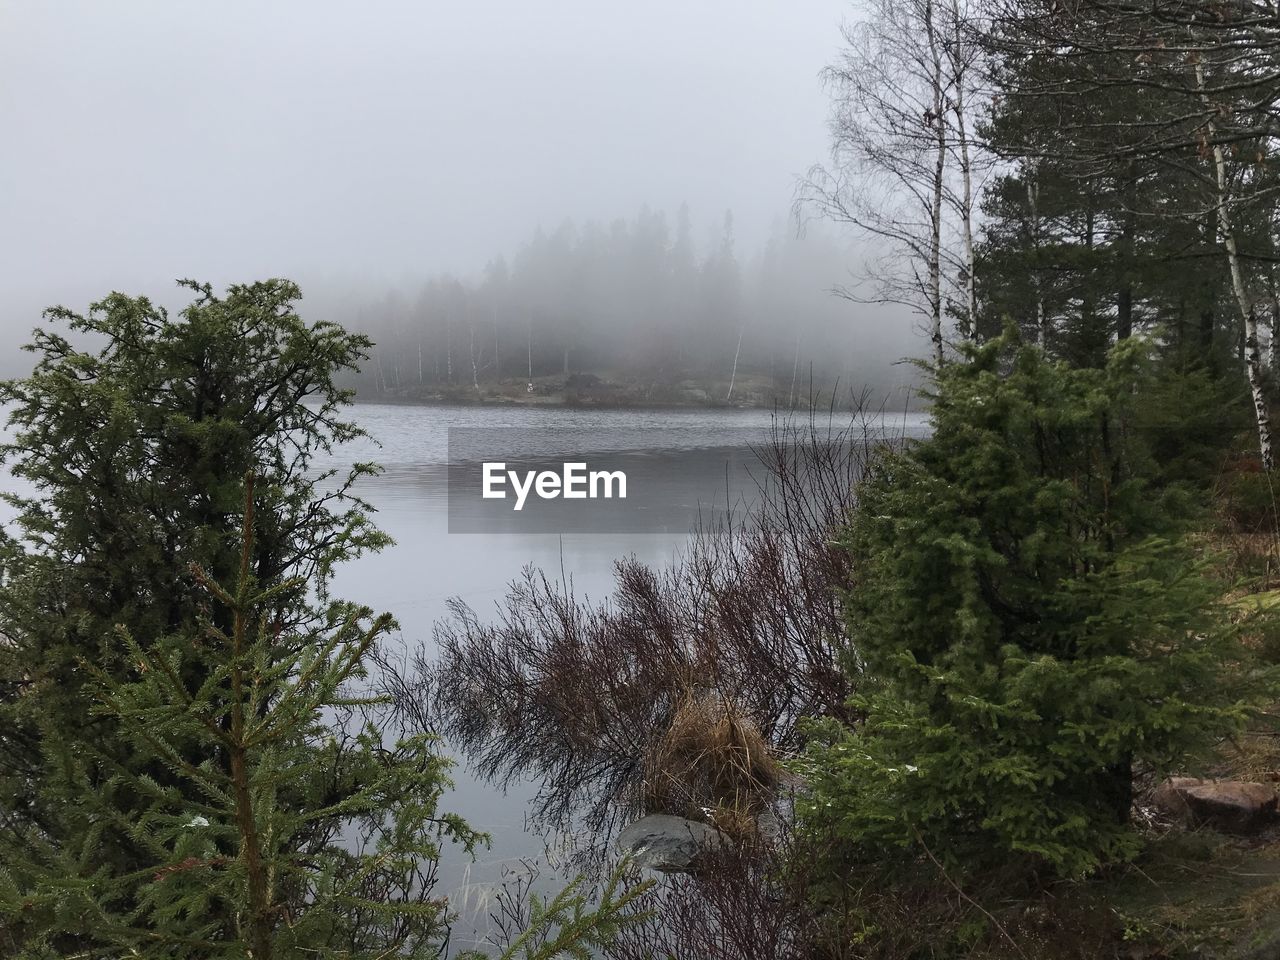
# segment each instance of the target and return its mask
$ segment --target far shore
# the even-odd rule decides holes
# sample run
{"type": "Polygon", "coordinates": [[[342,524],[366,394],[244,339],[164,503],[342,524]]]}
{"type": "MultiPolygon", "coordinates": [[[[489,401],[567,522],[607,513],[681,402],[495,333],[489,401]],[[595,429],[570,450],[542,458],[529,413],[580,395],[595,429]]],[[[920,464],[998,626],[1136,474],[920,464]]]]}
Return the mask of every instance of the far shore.
{"type": "MultiPolygon", "coordinates": [[[[814,391],[812,403],[807,386],[803,391],[779,390],[774,382],[764,377],[741,377],[730,392],[727,383],[700,381],[658,382],[634,380],[608,380],[588,373],[536,379],[531,382],[512,380],[442,388],[416,385],[382,390],[357,389],[355,402],[413,405],[635,410],[798,410],[831,407],[831,387],[814,391]]],[[[921,408],[915,392],[903,386],[877,397],[860,389],[842,390],[844,402],[837,404],[838,410],[853,410],[860,397],[864,407],[902,412],[919,412],[921,408]]]]}

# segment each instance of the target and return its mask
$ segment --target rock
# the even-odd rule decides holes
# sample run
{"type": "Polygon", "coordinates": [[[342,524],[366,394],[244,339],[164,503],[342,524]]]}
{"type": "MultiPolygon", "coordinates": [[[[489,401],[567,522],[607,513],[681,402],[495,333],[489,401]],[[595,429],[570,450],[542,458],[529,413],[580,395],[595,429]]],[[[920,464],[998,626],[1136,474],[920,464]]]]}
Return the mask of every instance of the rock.
{"type": "Polygon", "coordinates": [[[1214,781],[1185,777],[1173,777],[1161,784],[1152,795],[1152,802],[1167,814],[1190,825],[1211,827],[1226,832],[1241,834],[1256,833],[1272,822],[1277,815],[1277,795],[1274,787],[1259,783],[1236,781],[1214,781]]]}
{"type": "Polygon", "coordinates": [[[627,826],[619,835],[616,845],[620,853],[630,853],[637,866],[667,872],[689,872],[695,868],[700,857],[706,850],[723,845],[727,840],[719,830],[705,823],[665,814],[652,814],[643,817],[627,826]]]}

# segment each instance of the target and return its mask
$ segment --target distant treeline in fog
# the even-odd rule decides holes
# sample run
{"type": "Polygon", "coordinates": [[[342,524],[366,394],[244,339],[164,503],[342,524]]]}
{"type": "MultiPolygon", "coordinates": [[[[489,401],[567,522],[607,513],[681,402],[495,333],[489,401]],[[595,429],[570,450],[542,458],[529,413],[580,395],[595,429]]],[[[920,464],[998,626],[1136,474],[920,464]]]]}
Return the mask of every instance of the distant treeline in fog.
{"type": "Polygon", "coordinates": [[[498,257],[476,278],[435,275],[418,289],[352,305],[344,313],[344,324],[371,335],[378,345],[357,381],[361,396],[467,399],[569,394],[587,400],[765,403],[807,403],[811,392],[867,388],[887,397],[910,380],[909,368],[891,363],[911,351],[911,321],[885,318],[885,309],[856,305],[831,292],[848,278],[851,253],[829,236],[811,232],[799,236],[793,224],[780,221],[762,250],[744,257],[735,242],[731,213],[713,230],[696,228],[686,206],[673,219],[647,207],[632,219],[578,225],[567,221],[551,232],[540,230],[509,259],[498,257]]]}

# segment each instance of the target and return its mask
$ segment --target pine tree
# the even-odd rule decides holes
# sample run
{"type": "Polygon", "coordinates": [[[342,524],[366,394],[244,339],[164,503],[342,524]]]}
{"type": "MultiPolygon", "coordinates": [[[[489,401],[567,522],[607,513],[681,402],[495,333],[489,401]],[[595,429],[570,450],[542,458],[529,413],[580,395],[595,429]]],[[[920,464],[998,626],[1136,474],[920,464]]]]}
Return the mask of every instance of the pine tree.
{"type": "MultiPolygon", "coordinates": [[[[59,307],[45,314],[71,331],[37,330],[30,349],[38,355],[32,375],[3,385],[14,439],[1,451],[13,475],[33,489],[32,495],[7,497],[17,511],[14,535],[1,541],[0,635],[0,857],[21,890],[29,851],[39,845],[83,853],[85,874],[124,878],[145,869],[155,852],[127,831],[101,830],[94,843],[86,844],[77,807],[88,794],[102,799],[126,816],[148,810],[149,799],[136,791],[137,776],[186,793],[194,787],[137,745],[117,715],[90,710],[95,701],[87,664],[120,681],[130,674],[132,657],[114,637],[122,625],[140,649],[157,657],[181,651],[182,679],[194,689],[220,668],[202,639],[207,592],[191,572],[194,563],[212,583],[234,583],[239,572],[244,474],[258,477],[251,566],[256,584],[272,589],[280,662],[322,643],[340,610],[328,596],[335,565],[386,543],[351,485],[374,468],[362,463],[342,475],[318,467],[317,458],[362,434],[341,416],[349,396],[334,380],[365,357],[370,342],[329,323],[308,324],[296,313],[297,286],[280,280],[233,287],[220,298],[207,286],[185,281],[195,299],[177,318],[143,298],[112,294],[81,316],[59,307]]],[[[189,764],[203,761],[203,742],[175,732],[172,745],[189,764]]],[[[96,931],[87,929],[54,944],[68,954],[84,948],[96,931]]],[[[220,606],[207,613],[224,633],[232,627],[232,611],[220,606]]],[[[308,829],[317,837],[332,829],[331,821],[317,817],[308,829]]],[[[333,780],[329,804],[352,786],[333,780]]]]}
{"type": "Polygon", "coordinates": [[[1161,324],[1177,343],[1215,366],[1234,355],[1248,385],[1262,466],[1271,471],[1272,445],[1261,327],[1266,314],[1280,315],[1275,292],[1274,106],[1280,97],[1276,11],[1266,4],[1206,4],[1183,0],[1142,6],[1118,0],[1090,0],[1067,9],[1055,0],[991,0],[992,28],[985,37],[999,93],[987,133],[994,151],[1017,162],[1013,171],[993,183],[986,210],[993,218],[983,253],[989,324],[1000,323],[1002,314],[1030,319],[1026,291],[1067,293],[1064,303],[1038,299],[1046,344],[1076,361],[1100,363],[1108,341],[1161,324]]]}
{"type": "Polygon", "coordinates": [[[243,539],[236,582],[222,586],[196,565],[191,574],[209,603],[199,636],[144,646],[122,625],[113,638],[130,670],[122,677],[82,659],[96,701],[93,713],[111,718],[136,747],[132,762],[109,766],[109,756],[93,752],[74,759],[71,777],[80,789],[67,814],[74,840],[55,843],[33,836],[23,864],[24,887],[20,890],[11,870],[0,875],[0,907],[8,917],[12,941],[30,930],[27,955],[49,955],[66,930],[90,939],[104,955],[265,959],[313,954],[345,958],[437,956],[446,931],[446,906],[432,895],[432,875],[444,838],[471,847],[479,838],[458,817],[436,812],[447,765],[422,734],[388,745],[372,710],[379,702],[354,692],[377,639],[394,625],[390,617],[348,603],[330,606],[322,636],[294,637],[282,629],[280,615],[303,582],[299,577],[260,586],[254,573],[255,516],[252,476],[246,484],[243,539]],[[127,834],[138,860],[127,874],[98,865],[97,849],[109,833],[127,834]],[[139,755],[170,774],[163,782],[138,766],[139,755]],[[105,773],[111,790],[94,789],[105,773]]]}
{"type": "Polygon", "coordinates": [[[1262,690],[1214,582],[1181,535],[1182,504],[1173,486],[1160,491],[1143,480],[1150,472],[1137,440],[1130,410],[1144,401],[1138,340],[1117,347],[1105,369],[1074,369],[1000,337],[937,375],[931,438],[880,458],[862,484],[847,543],[856,567],[847,603],[849,635],[848,669],[857,673],[862,724],[812,749],[805,767],[814,789],[801,803],[808,828],[837,835],[832,857],[865,858],[922,848],[969,865],[1022,859],[1075,875],[1132,853],[1136,841],[1128,824],[1135,771],[1158,774],[1241,725],[1262,690]]]}

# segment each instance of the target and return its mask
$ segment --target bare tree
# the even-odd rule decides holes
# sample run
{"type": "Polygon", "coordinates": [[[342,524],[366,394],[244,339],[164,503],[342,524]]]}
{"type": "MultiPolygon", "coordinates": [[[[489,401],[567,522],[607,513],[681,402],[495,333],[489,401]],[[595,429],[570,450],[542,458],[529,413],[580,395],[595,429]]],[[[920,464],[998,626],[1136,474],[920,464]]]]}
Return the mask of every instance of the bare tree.
{"type": "Polygon", "coordinates": [[[951,91],[947,114],[952,124],[954,146],[958,156],[960,188],[952,203],[959,218],[961,228],[963,299],[962,304],[963,332],[970,338],[974,336],[977,310],[976,297],[974,224],[975,168],[978,150],[972,139],[974,125],[969,114],[971,100],[979,95],[976,83],[979,46],[975,38],[976,12],[969,0],[943,0],[948,39],[943,45],[948,84],[951,91]]]}
{"type": "Polygon", "coordinates": [[[1244,325],[1245,366],[1255,412],[1261,458],[1264,469],[1269,472],[1274,464],[1268,408],[1263,386],[1264,376],[1259,342],[1256,309],[1247,286],[1239,252],[1236,230],[1231,212],[1232,195],[1228,177],[1224,146],[1219,139],[1214,115],[1219,112],[1208,93],[1202,56],[1194,51],[1192,57],[1196,86],[1206,111],[1205,128],[1205,142],[1211,151],[1215,178],[1216,212],[1220,235],[1228,260],[1233,292],[1244,325]]]}
{"type": "Polygon", "coordinates": [[[962,333],[972,335],[975,313],[973,216],[978,145],[974,137],[973,115],[979,100],[974,14],[968,0],[872,0],[865,18],[843,29],[847,50],[823,75],[834,96],[831,130],[833,141],[830,165],[813,167],[800,186],[797,206],[802,216],[807,210],[856,227],[880,243],[883,253],[843,295],[860,302],[905,303],[925,317],[936,363],[944,360],[944,317],[949,299],[957,292],[962,333]],[[858,289],[869,279],[872,289],[864,294],[858,289]]]}

